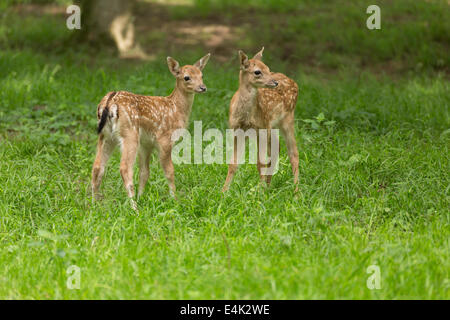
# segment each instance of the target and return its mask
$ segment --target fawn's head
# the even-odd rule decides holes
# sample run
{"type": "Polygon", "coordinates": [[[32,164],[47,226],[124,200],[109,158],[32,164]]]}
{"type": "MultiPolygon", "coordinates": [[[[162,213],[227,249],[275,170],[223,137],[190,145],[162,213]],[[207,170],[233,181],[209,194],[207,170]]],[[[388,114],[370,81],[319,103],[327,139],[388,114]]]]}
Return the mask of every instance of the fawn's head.
{"type": "Polygon", "coordinates": [[[248,59],[247,55],[243,51],[239,50],[239,54],[241,74],[241,80],[247,82],[254,87],[259,88],[274,88],[278,85],[277,81],[273,79],[269,68],[261,61],[264,48],[264,46],[252,59],[248,59]]]}
{"type": "Polygon", "coordinates": [[[180,67],[179,63],[174,59],[170,57],[167,57],[167,61],[169,68],[170,72],[175,76],[177,83],[177,87],[185,92],[192,93],[201,93],[206,92],[207,88],[203,82],[202,73],[203,68],[205,67],[210,57],[209,53],[192,65],[187,65],[180,67]]]}

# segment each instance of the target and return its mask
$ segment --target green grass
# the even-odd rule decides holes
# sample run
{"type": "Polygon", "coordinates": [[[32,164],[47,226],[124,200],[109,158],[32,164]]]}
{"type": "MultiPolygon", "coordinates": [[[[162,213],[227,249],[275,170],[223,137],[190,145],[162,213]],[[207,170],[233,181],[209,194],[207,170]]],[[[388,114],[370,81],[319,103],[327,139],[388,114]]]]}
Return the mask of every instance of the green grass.
{"type": "MultiPolygon", "coordinates": [[[[221,190],[227,171],[226,165],[176,165],[176,184],[179,191],[179,201],[170,198],[167,185],[156,156],[152,159],[150,179],[145,194],[138,202],[140,210],[138,216],[131,210],[119,173],[119,152],[114,153],[101,186],[106,199],[92,204],[89,191],[90,173],[95,154],[96,105],[107,91],[121,89],[143,94],[166,95],[172,90],[174,81],[166,66],[164,55],[148,63],[118,62],[105,52],[94,53],[84,46],[55,51],[35,47],[41,38],[45,48],[52,41],[63,41],[67,36],[59,29],[33,33],[31,26],[15,31],[0,23],[0,30],[9,30],[5,38],[0,34],[0,117],[0,299],[132,299],[136,298],[155,299],[381,299],[449,299],[449,227],[450,181],[449,170],[450,122],[449,117],[450,91],[447,73],[408,71],[397,76],[376,75],[365,69],[355,74],[348,70],[326,75],[302,72],[300,67],[291,71],[267,47],[267,55],[273,69],[288,72],[300,84],[300,96],[296,112],[296,133],[300,156],[300,194],[294,198],[291,170],[283,142],[279,170],[269,190],[260,190],[255,165],[242,165],[228,193],[222,196],[221,190]],[[81,290],[68,290],[66,269],[72,265],[81,267],[81,290]],[[369,290],[366,286],[369,265],[379,265],[381,272],[381,290],[369,290]]],[[[237,60],[223,65],[213,59],[203,72],[208,92],[195,98],[189,129],[193,131],[193,121],[202,120],[204,128],[227,129],[228,103],[237,85],[237,60]]],[[[182,64],[195,62],[197,52],[173,53],[182,64]]],[[[30,17],[30,25],[44,25],[44,18],[30,17]]],[[[408,60],[415,55],[402,50],[408,60]]]]}

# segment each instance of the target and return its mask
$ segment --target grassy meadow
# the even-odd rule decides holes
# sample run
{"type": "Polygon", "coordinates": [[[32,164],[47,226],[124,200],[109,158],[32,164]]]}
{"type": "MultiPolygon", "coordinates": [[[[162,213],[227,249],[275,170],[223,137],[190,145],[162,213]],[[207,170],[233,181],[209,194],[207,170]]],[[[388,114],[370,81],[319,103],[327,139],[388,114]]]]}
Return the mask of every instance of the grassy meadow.
{"type": "Polygon", "coordinates": [[[148,61],[120,60],[110,47],[97,48],[73,41],[73,32],[65,28],[64,1],[39,8],[6,0],[0,7],[0,299],[449,299],[450,167],[449,4],[445,1],[379,1],[382,14],[382,30],[367,30],[366,1],[248,1],[179,1],[140,1],[137,16],[138,40],[151,55],[148,61]],[[268,190],[259,187],[256,165],[241,165],[228,194],[220,193],[227,171],[227,165],[174,165],[179,200],[172,199],[156,154],[151,161],[149,182],[144,195],[138,200],[139,216],[131,209],[119,172],[119,151],[113,155],[102,183],[104,201],[92,203],[89,180],[96,147],[96,106],[105,93],[112,90],[125,90],[148,95],[168,95],[175,84],[164,59],[170,54],[183,64],[191,64],[210,50],[212,57],[203,74],[208,93],[196,96],[188,128],[193,131],[193,121],[202,121],[203,128],[227,129],[229,102],[238,85],[237,48],[253,54],[265,45],[264,61],[275,71],[284,72],[297,81],[300,91],[296,112],[296,135],[300,156],[300,192],[294,197],[291,169],[283,139],[281,147],[280,168],[268,190]],[[74,265],[81,269],[81,289],[69,290],[67,268],[74,265]],[[381,289],[370,290],[366,285],[371,264],[380,267],[381,289]],[[144,24],[146,8],[156,21],[168,19],[168,27],[160,30],[144,24]],[[223,41],[205,42],[205,33],[219,31],[223,41]],[[184,28],[194,28],[200,36],[187,43],[184,28]]]}

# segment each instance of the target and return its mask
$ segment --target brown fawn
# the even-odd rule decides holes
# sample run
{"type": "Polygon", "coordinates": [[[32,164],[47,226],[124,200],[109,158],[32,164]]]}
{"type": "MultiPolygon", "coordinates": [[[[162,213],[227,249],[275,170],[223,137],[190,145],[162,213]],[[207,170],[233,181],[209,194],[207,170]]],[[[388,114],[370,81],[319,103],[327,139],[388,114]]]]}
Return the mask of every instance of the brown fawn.
{"type": "MultiPolygon", "coordinates": [[[[295,191],[298,191],[298,174],[299,158],[295,136],[294,123],[294,112],[298,95],[298,85],[291,79],[280,73],[272,73],[268,67],[261,61],[264,47],[252,59],[248,59],[247,55],[239,50],[240,65],[239,84],[238,90],[231,99],[230,107],[229,122],[231,129],[253,130],[266,129],[268,134],[265,138],[270,146],[272,137],[270,133],[272,129],[280,129],[285,139],[294,177],[295,191]]],[[[237,155],[237,140],[235,136],[233,159],[228,168],[228,173],[222,191],[227,191],[238,168],[237,155]]],[[[262,134],[258,134],[258,154],[257,166],[261,181],[269,185],[273,174],[262,174],[262,168],[268,168],[260,158],[259,143],[262,134]]],[[[270,155],[270,149],[268,149],[271,160],[277,162],[278,154],[270,155]]]]}
{"type": "Polygon", "coordinates": [[[99,189],[106,164],[115,146],[120,145],[121,150],[120,171],[128,196],[131,200],[132,206],[136,210],[136,204],[133,199],[135,194],[133,182],[133,168],[137,153],[139,157],[139,183],[138,196],[142,195],[149,177],[149,163],[151,154],[155,147],[158,149],[161,164],[169,186],[171,195],[175,196],[174,169],[171,157],[172,147],[172,134],[176,129],[186,128],[192,106],[195,93],[204,93],[207,89],[203,82],[202,71],[210,57],[209,53],[193,65],[187,65],[180,67],[179,63],[171,57],[166,57],[169,69],[176,79],[176,86],[172,93],[166,97],[137,95],[126,91],[110,92],[102,98],[98,106],[97,114],[98,120],[98,135],[97,153],[92,170],[92,190],[94,199],[100,198],[99,189]]]}

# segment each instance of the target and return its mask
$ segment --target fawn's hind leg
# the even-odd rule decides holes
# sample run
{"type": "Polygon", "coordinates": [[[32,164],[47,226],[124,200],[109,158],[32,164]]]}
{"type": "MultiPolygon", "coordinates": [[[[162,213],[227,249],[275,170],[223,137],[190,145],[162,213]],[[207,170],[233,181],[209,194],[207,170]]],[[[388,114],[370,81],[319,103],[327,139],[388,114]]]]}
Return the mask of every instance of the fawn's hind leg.
{"type": "Polygon", "coordinates": [[[93,198],[98,200],[101,196],[99,190],[102,178],[104,174],[106,164],[116,145],[115,141],[109,138],[105,137],[105,134],[100,134],[98,139],[97,150],[96,158],[93,165],[92,174],[92,192],[93,198]]]}
{"type": "Polygon", "coordinates": [[[286,142],[286,144],[294,178],[295,191],[298,192],[299,164],[299,155],[296,141],[295,136],[294,117],[292,113],[292,116],[285,119],[281,124],[281,130],[286,142]]]}
{"type": "Polygon", "coordinates": [[[139,142],[137,134],[130,134],[127,136],[122,138],[121,144],[122,148],[122,152],[120,164],[120,171],[128,197],[131,199],[132,206],[136,211],[136,204],[133,198],[134,198],[135,194],[133,180],[133,168],[136,158],[137,151],[139,142]]]}

